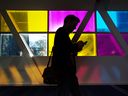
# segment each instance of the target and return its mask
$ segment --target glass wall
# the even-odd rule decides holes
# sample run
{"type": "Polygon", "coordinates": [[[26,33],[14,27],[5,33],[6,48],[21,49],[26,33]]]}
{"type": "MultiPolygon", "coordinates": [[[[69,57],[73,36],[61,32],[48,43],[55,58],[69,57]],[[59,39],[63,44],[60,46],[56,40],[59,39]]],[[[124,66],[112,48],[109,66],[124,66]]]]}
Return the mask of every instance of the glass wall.
{"type": "MultiPolygon", "coordinates": [[[[23,36],[30,49],[36,57],[37,56],[49,56],[51,52],[52,47],[54,43],[54,38],[56,30],[60,27],[63,26],[63,21],[66,16],[70,14],[72,14],[76,16],[80,19],[80,22],[77,27],[74,31],[70,36],[70,38],[72,38],[81,23],[83,19],[86,15],[88,11],[78,10],[7,10],[8,15],[16,29],[19,34],[23,36]]],[[[81,36],[80,36],[79,40],[85,41],[89,41],[88,42],[86,46],[85,45],[82,51],[78,53],[78,56],[122,56],[125,54],[121,47],[119,45],[116,40],[113,36],[106,24],[101,16],[98,11],[97,11],[93,13],[83,31],[81,36]]],[[[2,15],[0,15],[0,56],[21,56],[21,51],[16,41],[2,15]]],[[[128,11],[108,11],[108,13],[117,28],[126,42],[128,43],[128,15],[128,11]]]]}

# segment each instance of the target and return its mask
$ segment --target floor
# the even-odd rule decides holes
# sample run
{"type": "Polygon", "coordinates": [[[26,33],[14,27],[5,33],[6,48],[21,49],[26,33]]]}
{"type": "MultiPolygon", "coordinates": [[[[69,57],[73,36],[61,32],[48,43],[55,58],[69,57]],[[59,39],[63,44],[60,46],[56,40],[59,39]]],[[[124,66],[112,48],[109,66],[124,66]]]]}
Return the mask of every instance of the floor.
{"type": "MultiPolygon", "coordinates": [[[[0,96],[56,96],[56,86],[1,86],[0,89],[0,96]]],[[[128,96],[127,93],[128,95],[128,86],[126,85],[113,85],[115,86],[107,85],[81,85],[80,88],[82,95],[83,96],[128,96]],[[84,94],[88,93],[87,94],[87,95],[84,94]]]]}

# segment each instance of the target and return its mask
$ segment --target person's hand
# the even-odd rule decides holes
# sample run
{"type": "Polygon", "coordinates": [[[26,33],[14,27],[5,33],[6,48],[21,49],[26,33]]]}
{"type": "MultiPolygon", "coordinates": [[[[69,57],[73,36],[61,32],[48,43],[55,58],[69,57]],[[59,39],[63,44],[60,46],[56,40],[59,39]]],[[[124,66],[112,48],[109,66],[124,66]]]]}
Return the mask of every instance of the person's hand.
{"type": "Polygon", "coordinates": [[[77,44],[78,51],[81,51],[84,45],[84,42],[82,41],[78,41],[77,44]]]}

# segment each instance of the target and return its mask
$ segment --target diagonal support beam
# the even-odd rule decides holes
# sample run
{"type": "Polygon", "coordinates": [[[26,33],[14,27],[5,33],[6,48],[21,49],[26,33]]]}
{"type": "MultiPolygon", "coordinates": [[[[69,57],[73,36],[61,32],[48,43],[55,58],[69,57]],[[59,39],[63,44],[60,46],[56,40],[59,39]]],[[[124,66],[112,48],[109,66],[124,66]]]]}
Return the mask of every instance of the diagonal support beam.
{"type": "Polygon", "coordinates": [[[0,10],[0,12],[8,26],[11,31],[11,32],[13,35],[17,43],[17,44],[23,53],[23,56],[29,57],[31,55],[29,54],[33,54],[32,53],[29,48],[27,44],[26,43],[26,42],[22,36],[20,36],[20,35],[17,31],[17,30],[14,25],[10,18],[9,19],[9,15],[6,10],[0,10]]]}
{"type": "Polygon", "coordinates": [[[107,12],[108,7],[110,2],[110,0],[97,0],[97,9],[102,17],[106,23],[106,24],[110,30],[110,31],[114,37],[117,42],[121,47],[125,53],[126,57],[128,54],[128,46],[124,39],[122,37],[120,33],[116,27],[112,20],[107,12]],[[105,5],[104,7],[102,6],[105,5]]]}
{"type": "Polygon", "coordinates": [[[103,18],[106,23],[108,27],[112,33],[114,37],[123,50],[124,50],[126,56],[127,54],[128,56],[128,46],[124,39],[122,37],[120,33],[117,29],[115,25],[108,14],[106,10],[108,5],[109,5],[110,0],[104,0],[106,1],[100,0],[93,0],[91,9],[89,10],[84,18],[77,31],[72,40],[73,42],[77,42],[80,36],[88,22],[94,11],[97,9],[103,18]],[[102,5],[104,4],[106,4],[106,7],[105,5],[103,9],[102,5]]]}
{"type": "Polygon", "coordinates": [[[95,2],[96,4],[96,0],[93,0],[92,2],[92,6],[90,10],[88,11],[80,25],[75,34],[73,38],[72,37],[72,42],[77,42],[80,36],[88,22],[94,11],[95,11],[96,6],[95,2]]]}

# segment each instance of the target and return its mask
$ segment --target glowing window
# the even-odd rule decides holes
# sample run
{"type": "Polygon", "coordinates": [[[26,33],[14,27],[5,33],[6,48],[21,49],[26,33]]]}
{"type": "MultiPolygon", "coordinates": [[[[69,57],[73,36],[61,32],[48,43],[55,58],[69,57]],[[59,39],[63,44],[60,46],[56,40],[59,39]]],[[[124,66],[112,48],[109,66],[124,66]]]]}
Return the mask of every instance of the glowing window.
{"type": "Polygon", "coordinates": [[[103,19],[97,10],[96,15],[96,21],[97,25],[96,29],[97,27],[97,32],[110,32],[110,31],[107,26],[103,19]]]}
{"type": "MultiPolygon", "coordinates": [[[[113,22],[119,31],[120,32],[128,32],[128,26],[127,28],[128,24],[128,11],[108,11],[108,13],[113,22]]],[[[103,19],[97,10],[96,14],[96,18],[97,22],[96,20],[97,24],[97,32],[110,32],[110,31],[105,23],[103,19]]]]}
{"type": "Polygon", "coordinates": [[[128,33],[123,33],[121,34],[126,43],[128,44],[128,33]]]}
{"type": "Polygon", "coordinates": [[[109,14],[114,23],[119,31],[120,32],[128,32],[128,11],[108,11],[109,14]]]}
{"type": "MultiPolygon", "coordinates": [[[[82,51],[80,52],[78,52],[78,56],[96,56],[96,39],[95,34],[83,34],[85,33],[81,34],[81,35],[78,41],[80,40],[84,41],[88,41],[87,45],[84,46],[82,51]]],[[[54,44],[54,40],[55,34],[51,33],[49,35],[49,56],[51,53],[51,51],[54,44]]],[[[71,38],[75,35],[74,34],[75,33],[70,34],[70,38],[71,38]]]]}
{"type": "Polygon", "coordinates": [[[0,34],[0,56],[20,56],[20,53],[21,51],[17,44],[17,43],[14,38],[12,34],[0,34]]]}
{"type": "Polygon", "coordinates": [[[49,33],[49,37],[48,35],[49,39],[48,43],[49,42],[48,44],[50,45],[48,45],[49,47],[48,51],[49,57],[52,51],[52,48],[54,44],[54,40],[55,34],[51,33],[49,33]]]}
{"type": "MultiPolygon", "coordinates": [[[[74,32],[77,30],[84,17],[87,13],[87,11],[73,10],[49,10],[49,12],[45,10],[9,10],[7,11],[9,15],[9,16],[18,32],[32,32],[29,34],[25,34],[21,33],[19,34],[23,35],[26,41],[30,48],[33,52],[35,56],[49,56],[51,52],[52,47],[54,43],[54,40],[55,32],[59,27],[63,26],[63,22],[65,17],[70,14],[72,14],[76,16],[80,19],[80,22],[74,32]],[[33,32],[37,32],[39,34],[32,34],[33,32]],[[50,31],[49,34],[45,32],[50,31]],[[40,32],[44,32],[45,33],[40,33],[40,32]]],[[[101,16],[97,10],[96,13],[96,23],[95,20],[95,13],[92,15],[87,25],[84,30],[84,32],[89,32],[87,33],[82,33],[78,41],[80,40],[85,41],[87,40],[88,42],[81,52],[78,52],[78,56],[123,56],[124,54],[123,50],[120,47],[120,46],[110,32],[110,31],[106,24],[101,16]],[[88,33],[91,32],[96,32],[95,31],[104,33],[102,34],[98,33],[97,34],[93,33],[88,33]],[[104,34],[105,31],[106,33],[104,34]]],[[[4,33],[0,34],[0,56],[11,56],[13,55],[20,56],[20,52],[21,52],[16,43],[12,38],[13,38],[12,34],[2,34],[4,33]],[[12,50],[16,50],[15,52],[12,50]]],[[[128,11],[108,11],[108,13],[114,23],[119,31],[122,32],[126,32],[121,34],[126,42],[128,43],[128,33],[127,35],[128,29],[128,21],[127,23],[128,17],[128,11]]],[[[10,32],[9,28],[1,15],[0,16],[0,32],[10,32]]],[[[70,34],[70,39],[71,37],[71,40],[75,33],[71,33],[73,34],[70,34]]]]}
{"type": "Polygon", "coordinates": [[[22,34],[22,35],[26,41],[26,42],[28,45],[34,56],[47,56],[47,34],[22,34]]]}
{"type": "MultiPolygon", "coordinates": [[[[70,14],[72,14],[76,16],[80,19],[80,22],[76,28],[77,30],[78,28],[81,23],[83,19],[86,15],[87,11],[49,11],[49,31],[51,32],[55,32],[59,27],[63,26],[63,22],[65,17],[70,14]]],[[[95,32],[95,25],[94,12],[90,19],[87,25],[84,30],[85,33],[85,31],[88,32],[95,32]]],[[[76,31],[75,29],[74,31],[76,31]]]]}
{"type": "Polygon", "coordinates": [[[87,42],[88,43],[84,46],[82,51],[78,52],[78,56],[96,56],[97,55],[96,50],[96,35],[94,34],[83,34],[85,33],[81,34],[81,35],[78,41],[81,40],[85,42],[86,40],[87,42]]]}
{"type": "Polygon", "coordinates": [[[98,48],[97,46],[98,50],[98,56],[123,56],[124,54],[123,50],[121,49],[119,45],[116,41],[112,34],[97,34],[97,44],[98,48]]]}
{"type": "Polygon", "coordinates": [[[43,10],[45,11],[37,11],[39,10],[33,11],[29,11],[25,10],[27,11],[15,10],[9,10],[7,11],[14,25],[18,32],[47,32],[47,18],[48,16],[47,11],[43,10]]]}
{"type": "MultiPolygon", "coordinates": [[[[49,48],[49,52],[48,50],[49,56],[50,56],[52,50],[53,44],[54,46],[54,41],[55,33],[49,33],[49,46],[48,44],[49,48]]],[[[72,32],[70,35],[70,39],[72,39],[74,35],[72,32]]]]}
{"type": "Polygon", "coordinates": [[[1,14],[0,15],[0,32],[10,32],[10,30],[5,21],[1,14]]]}

